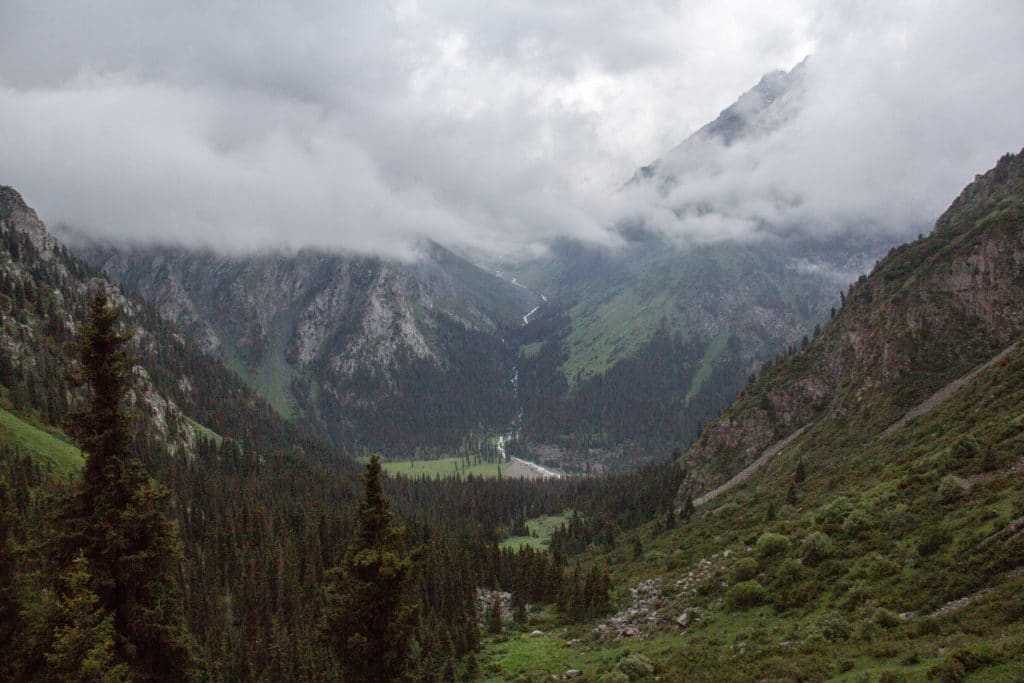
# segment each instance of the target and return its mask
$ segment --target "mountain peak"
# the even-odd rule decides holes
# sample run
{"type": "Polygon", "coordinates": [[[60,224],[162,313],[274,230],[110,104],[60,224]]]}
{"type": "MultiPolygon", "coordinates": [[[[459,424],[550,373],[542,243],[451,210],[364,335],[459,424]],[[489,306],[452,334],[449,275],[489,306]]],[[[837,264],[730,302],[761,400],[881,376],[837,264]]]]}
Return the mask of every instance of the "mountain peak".
{"type": "Polygon", "coordinates": [[[808,57],[788,71],[776,70],[764,74],[759,81],[709,123],[700,128],[661,158],[637,170],[627,185],[644,182],[657,178],[659,183],[666,186],[674,185],[678,177],[687,173],[703,169],[721,148],[728,147],[741,140],[761,137],[779,129],[799,113],[804,99],[808,57]]]}
{"type": "Polygon", "coordinates": [[[9,227],[27,235],[44,260],[50,260],[58,242],[47,230],[45,226],[33,209],[27,205],[20,193],[11,186],[0,186],[0,221],[6,222],[9,227]]]}

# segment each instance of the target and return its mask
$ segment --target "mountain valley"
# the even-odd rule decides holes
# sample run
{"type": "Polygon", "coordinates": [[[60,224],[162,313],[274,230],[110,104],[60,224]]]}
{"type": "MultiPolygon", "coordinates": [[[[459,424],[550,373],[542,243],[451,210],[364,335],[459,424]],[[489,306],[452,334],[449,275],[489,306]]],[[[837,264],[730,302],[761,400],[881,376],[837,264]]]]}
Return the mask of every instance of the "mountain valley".
{"type": "Polygon", "coordinates": [[[54,683],[274,682],[433,683],[1024,683],[1024,156],[1017,113],[1024,98],[1024,6],[902,3],[446,3],[192,4],[15,2],[0,8],[0,129],[7,133],[0,161],[0,681],[54,683]]]}

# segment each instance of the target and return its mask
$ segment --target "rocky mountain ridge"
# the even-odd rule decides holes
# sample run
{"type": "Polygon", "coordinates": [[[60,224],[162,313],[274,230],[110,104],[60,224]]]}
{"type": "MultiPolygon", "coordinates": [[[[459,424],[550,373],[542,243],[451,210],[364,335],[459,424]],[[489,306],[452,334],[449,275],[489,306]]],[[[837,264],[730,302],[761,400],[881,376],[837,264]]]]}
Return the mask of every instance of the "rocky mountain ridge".
{"type": "Polygon", "coordinates": [[[741,141],[757,139],[775,132],[798,114],[806,94],[807,76],[806,59],[788,71],[777,70],[765,74],[756,85],[744,93],[713,120],[696,131],[660,158],[637,170],[627,185],[653,181],[664,191],[679,182],[680,176],[693,172],[704,173],[714,169],[721,150],[741,141]]]}
{"type": "Polygon", "coordinates": [[[146,434],[165,456],[190,461],[196,457],[201,441],[229,436],[236,438],[259,431],[276,435],[275,445],[300,443],[297,432],[273,414],[273,410],[214,360],[194,347],[182,332],[160,318],[150,306],[124,292],[73,255],[48,229],[15,189],[0,186],[0,386],[0,404],[53,429],[63,424],[81,397],[65,371],[75,365],[75,341],[90,299],[99,288],[105,290],[112,304],[120,310],[127,331],[132,335],[128,348],[133,357],[128,394],[135,434],[146,434]]]}
{"type": "Polygon", "coordinates": [[[998,353],[1024,332],[1024,249],[1024,154],[1005,155],[992,170],[976,178],[938,220],[932,234],[892,250],[869,275],[851,287],[840,311],[806,350],[771,365],[720,418],[707,426],[683,460],[695,474],[680,492],[680,500],[715,485],[752,462],[767,447],[824,415],[858,422],[865,434],[895,422],[909,409],[941,387],[998,353]]]}
{"type": "Polygon", "coordinates": [[[495,433],[505,428],[515,412],[508,380],[512,372],[503,337],[504,328],[518,326],[536,298],[530,291],[488,274],[436,244],[424,244],[421,259],[410,263],[306,249],[293,254],[226,255],[177,247],[118,247],[94,244],[81,246],[78,253],[120,283],[156,305],[164,316],[182,326],[203,348],[224,360],[286,416],[294,416],[337,444],[405,450],[453,444],[478,429],[495,433]],[[396,438],[377,435],[389,422],[410,416],[417,427],[396,438]]]}

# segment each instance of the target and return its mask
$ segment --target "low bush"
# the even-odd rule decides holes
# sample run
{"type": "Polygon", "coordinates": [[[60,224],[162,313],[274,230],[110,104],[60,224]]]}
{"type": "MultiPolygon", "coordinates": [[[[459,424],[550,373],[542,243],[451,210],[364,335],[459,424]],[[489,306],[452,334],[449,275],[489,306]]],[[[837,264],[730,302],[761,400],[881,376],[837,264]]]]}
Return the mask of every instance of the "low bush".
{"type": "Polygon", "coordinates": [[[786,552],[789,548],[791,544],[790,540],[787,536],[780,534],[771,532],[767,532],[760,535],[757,541],[756,547],[756,551],[759,556],[763,558],[768,558],[776,556],[786,552]]]}
{"type": "Polygon", "coordinates": [[[630,654],[621,658],[616,666],[618,670],[627,676],[628,680],[633,681],[639,680],[651,676],[655,673],[655,667],[649,658],[641,654],[630,654]]]}
{"type": "Polygon", "coordinates": [[[756,562],[753,558],[746,557],[738,560],[733,568],[732,575],[733,582],[737,583],[755,578],[758,572],[758,566],[756,562]]]}
{"type": "Polygon", "coordinates": [[[932,527],[924,532],[918,543],[918,553],[924,557],[932,555],[950,542],[952,537],[948,531],[938,527],[932,527]]]}
{"type": "Polygon", "coordinates": [[[816,566],[833,555],[834,551],[834,544],[832,538],[826,534],[819,532],[814,532],[807,537],[804,541],[801,548],[801,558],[806,565],[811,566],[816,566]]]}
{"type": "Polygon", "coordinates": [[[894,611],[883,608],[877,608],[872,615],[872,621],[880,627],[888,629],[898,626],[901,622],[898,614],[894,611]]]}
{"type": "Polygon", "coordinates": [[[725,595],[725,601],[726,605],[735,609],[743,609],[752,607],[766,603],[768,595],[766,589],[758,582],[754,580],[749,580],[738,583],[728,589],[725,595]]]}
{"type": "Polygon", "coordinates": [[[854,509],[848,498],[844,496],[840,496],[824,507],[815,515],[815,524],[821,529],[825,531],[834,533],[839,531],[842,527],[847,518],[854,509]]]}
{"type": "Polygon", "coordinates": [[[966,494],[968,490],[968,484],[962,479],[953,475],[948,475],[942,479],[938,489],[938,498],[941,503],[946,504],[951,504],[963,498],[966,494]]]}
{"type": "Polygon", "coordinates": [[[802,577],[804,569],[801,563],[794,559],[790,559],[781,563],[775,571],[774,576],[774,585],[783,588],[791,586],[798,582],[802,577]]]}
{"type": "Polygon", "coordinates": [[[846,617],[837,612],[833,612],[822,618],[816,625],[816,630],[822,637],[831,642],[835,642],[849,639],[851,632],[850,625],[846,617]]]}
{"type": "Polygon", "coordinates": [[[842,524],[841,530],[843,537],[853,540],[863,538],[873,527],[874,523],[870,515],[865,510],[858,508],[854,508],[846,517],[842,524]]]}

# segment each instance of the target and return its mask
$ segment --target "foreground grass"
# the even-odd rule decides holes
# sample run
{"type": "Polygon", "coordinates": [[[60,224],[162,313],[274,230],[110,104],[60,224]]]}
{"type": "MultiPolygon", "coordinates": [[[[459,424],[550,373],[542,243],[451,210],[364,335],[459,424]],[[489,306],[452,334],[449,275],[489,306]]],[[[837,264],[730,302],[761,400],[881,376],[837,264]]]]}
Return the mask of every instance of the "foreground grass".
{"type": "Polygon", "coordinates": [[[79,471],[85,462],[80,450],[63,435],[52,433],[0,407],[0,441],[7,443],[24,450],[45,467],[51,467],[56,474],[69,474],[79,471]]]}

